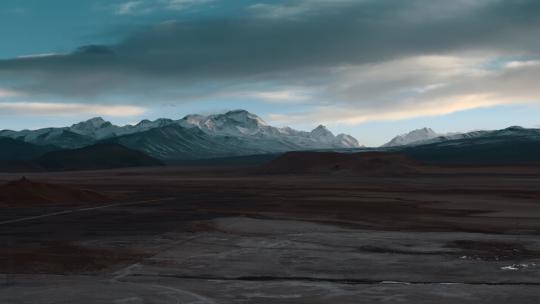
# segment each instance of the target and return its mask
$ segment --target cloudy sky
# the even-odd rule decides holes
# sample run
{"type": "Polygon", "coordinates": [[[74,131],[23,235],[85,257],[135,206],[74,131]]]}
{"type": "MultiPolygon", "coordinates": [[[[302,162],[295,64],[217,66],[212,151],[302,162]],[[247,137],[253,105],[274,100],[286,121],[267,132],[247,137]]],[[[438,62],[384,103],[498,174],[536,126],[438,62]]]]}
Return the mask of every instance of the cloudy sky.
{"type": "Polygon", "coordinates": [[[444,132],[502,128],[512,125],[539,127],[540,120],[540,1],[534,0],[241,0],[2,0],[0,6],[0,129],[16,129],[61,126],[96,116],[102,116],[118,124],[134,123],[144,118],[178,118],[191,113],[212,113],[241,108],[258,114],[271,124],[308,130],[323,122],[336,132],[350,133],[366,145],[382,144],[397,134],[425,126],[444,132]]]}

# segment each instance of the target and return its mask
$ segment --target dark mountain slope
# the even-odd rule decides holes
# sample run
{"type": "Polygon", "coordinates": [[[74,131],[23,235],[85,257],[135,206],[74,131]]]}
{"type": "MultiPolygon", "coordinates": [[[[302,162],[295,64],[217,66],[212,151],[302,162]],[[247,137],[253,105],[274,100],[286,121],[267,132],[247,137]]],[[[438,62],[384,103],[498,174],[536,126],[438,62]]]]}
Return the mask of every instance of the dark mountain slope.
{"type": "Polygon", "coordinates": [[[130,167],[153,166],[161,166],[162,162],[147,155],[139,151],[132,150],[121,145],[113,143],[102,143],[74,150],[61,150],[48,153],[35,160],[38,165],[48,170],[81,170],[106,169],[130,167]]]}
{"type": "Polygon", "coordinates": [[[66,149],[78,148],[92,144],[96,142],[96,140],[88,136],[76,133],[66,128],[43,128],[45,129],[33,130],[35,131],[28,130],[18,131],[4,130],[0,131],[0,137],[6,137],[25,142],[38,145],[51,145],[66,149]]]}
{"type": "Polygon", "coordinates": [[[204,132],[198,128],[188,128],[177,125],[170,125],[160,128],[156,128],[143,132],[118,137],[108,140],[108,142],[115,142],[132,149],[141,151],[156,158],[164,160],[179,160],[202,159],[237,156],[242,155],[266,154],[268,149],[279,151],[290,150],[286,143],[274,141],[266,143],[264,139],[245,139],[240,137],[230,136],[211,136],[204,132]]]}
{"type": "Polygon", "coordinates": [[[439,163],[467,164],[502,165],[509,164],[540,164],[540,140],[525,136],[499,135],[499,136],[468,138],[405,148],[399,152],[403,154],[424,162],[439,163]]]}
{"type": "Polygon", "coordinates": [[[33,159],[51,151],[57,150],[58,148],[49,145],[47,146],[41,146],[33,144],[18,140],[5,137],[0,137],[0,161],[25,161],[33,159]]]}

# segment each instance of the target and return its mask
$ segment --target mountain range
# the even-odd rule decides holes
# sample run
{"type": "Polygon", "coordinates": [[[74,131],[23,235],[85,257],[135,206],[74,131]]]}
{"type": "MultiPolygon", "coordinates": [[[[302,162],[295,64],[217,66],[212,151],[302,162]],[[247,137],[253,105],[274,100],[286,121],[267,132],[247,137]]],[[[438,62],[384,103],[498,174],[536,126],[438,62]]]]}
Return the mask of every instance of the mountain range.
{"type": "Polygon", "coordinates": [[[381,147],[394,147],[408,145],[412,145],[417,143],[421,143],[437,137],[442,136],[437,133],[430,128],[424,128],[418,129],[405,134],[399,135],[395,137],[390,141],[381,147]]]}
{"type": "MultiPolygon", "coordinates": [[[[95,118],[67,127],[17,131],[6,130],[0,131],[0,167],[15,171],[22,168],[52,170],[93,169],[138,166],[156,166],[166,163],[181,163],[206,162],[211,159],[237,163],[236,159],[248,156],[276,156],[289,151],[360,151],[373,149],[363,149],[354,137],[344,134],[335,135],[325,127],[321,125],[310,131],[299,131],[288,127],[280,128],[269,125],[256,115],[243,110],[238,110],[214,115],[189,115],[177,120],[168,119],[144,120],[135,125],[117,126],[100,118],[95,118]]],[[[440,134],[429,128],[418,129],[395,137],[389,142],[375,150],[401,153],[420,161],[433,162],[476,163],[480,162],[511,163],[540,162],[540,129],[527,129],[515,126],[500,130],[460,133],[440,134]]],[[[268,157],[254,157],[254,162],[268,157]]]]}
{"type": "Polygon", "coordinates": [[[540,141],[540,129],[529,129],[518,126],[513,126],[504,129],[491,131],[485,130],[475,131],[463,133],[453,133],[441,134],[434,131],[430,128],[417,129],[405,134],[399,135],[395,137],[387,143],[381,146],[383,148],[393,148],[417,146],[439,143],[450,143],[450,142],[462,140],[463,143],[467,142],[474,142],[476,143],[490,141],[495,141],[499,142],[505,140],[519,140],[540,141]],[[476,138],[480,140],[475,141],[471,140],[476,138]],[[466,140],[471,139],[470,141],[466,140]]]}
{"type": "Polygon", "coordinates": [[[270,126],[256,115],[243,110],[234,110],[222,114],[208,115],[189,115],[179,120],[165,119],[159,119],[152,121],[144,120],[135,125],[117,126],[98,117],[68,127],[18,131],[6,130],[0,131],[0,138],[6,138],[43,147],[56,147],[62,149],[75,149],[106,142],[119,144],[133,150],[137,150],[157,159],[166,160],[178,160],[211,158],[285,152],[299,150],[332,149],[355,148],[359,147],[359,143],[354,137],[344,134],[335,135],[325,127],[321,125],[310,132],[300,131],[287,127],[281,128],[270,126]]]}
{"type": "Polygon", "coordinates": [[[514,126],[502,130],[486,131],[477,131],[466,133],[443,136],[439,136],[419,143],[393,148],[398,152],[424,162],[435,163],[470,164],[509,164],[540,164],[540,129],[530,129],[514,126]]]}

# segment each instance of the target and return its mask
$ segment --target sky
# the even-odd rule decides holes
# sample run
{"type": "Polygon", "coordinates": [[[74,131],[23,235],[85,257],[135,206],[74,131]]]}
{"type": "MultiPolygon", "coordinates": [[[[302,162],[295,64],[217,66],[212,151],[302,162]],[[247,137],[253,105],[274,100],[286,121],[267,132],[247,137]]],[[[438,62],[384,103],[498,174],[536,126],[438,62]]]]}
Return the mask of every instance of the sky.
{"type": "Polygon", "coordinates": [[[540,128],[540,1],[532,0],[244,0],[1,0],[0,9],[0,129],[29,129],[67,125],[99,115],[119,125],[163,117],[177,119],[192,113],[210,114],[236,109],[245,109],[260,116],[270,124],[308,130],[322,123],[335,133],[349,133],[366,146],[376,146],[389,141],[392,137],[418,128],[429,127],[440,133],[503,128],[514,125],[540,128]]]}

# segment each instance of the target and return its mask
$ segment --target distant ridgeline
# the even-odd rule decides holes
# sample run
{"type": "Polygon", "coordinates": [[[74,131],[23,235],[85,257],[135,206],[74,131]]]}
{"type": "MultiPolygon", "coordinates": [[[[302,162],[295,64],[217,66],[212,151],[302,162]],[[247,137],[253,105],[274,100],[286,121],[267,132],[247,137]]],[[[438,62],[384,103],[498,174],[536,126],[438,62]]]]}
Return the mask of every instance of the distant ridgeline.
{"type": "Polygon", "coordinates": [[[100,118],[96,118],[64,128],[49,128],[32,131],[28,130],[20,131],[0,130],[0,136],[39,146],[31,149],[33,155],[57,149],[74,149],[105,142],[119,144],[129,149],[140,151],[154,158],[166,161],[200,159],[278,153],[299,150],[359,148],[358,141],[350,135],[340,134],[336,136],[322,125],[309,132],[295,130],[287,127],[279,128],[268,125],[258,116],[243,110],[239,110],[226,113],[206,116],[198,115],[189,115],[179,120],[163,119],[152,121],[144,120],[136,125],[116,126],[100,118]]]}
{"type": "MultiPolygon", "coordinates": [[[[289,127],[279,128],[268,125],[258,116],[242,110],[207,116],[189,115],[179,120],[159,119],[152,121],[144,120],[136,125],[116,126],[100,118],[95,118],[67,127],[17,131],[6,130],[0,131],[0,171],[66,170],[99,169],[145,166],[157,166],[166,163],[189,164],[214,164],[220,161],[236,165],[244,162],[252,164],[265,162],[285,152],[298,151],[329,151],[358,152],[364,150],[353,136],[343,134],[335,135],[322,125],[309,132],[295,130],[289,127]]],[[[540,163],[540,130],[512,127],[494,131],[480,131],[441,135],[428,128],[420,129],[396,137],[382,147],[365,150],[387,151],[401,154],[423,162],[470,164],[517,164],[540,163]]]]}
{"type": "Polygon", "coordinates": [[[442,135],[438,135],[427,129],[415,130],[414,136],[409,136],[411,133],[394,138],[391,142],[383,146],[384,150],[397,152],[428,163],[469,164],[487,165],[524,164],[540,164],[540,129],[527,129],[520,127],[510,127],[505,129],[492,131],[477,131],[466,133],[442,135]],[[423,137],[423,139],[410,141],[409,139],[423,137]],[[423,135],[418,132],[424,130],[423,135]],[[398,146],[397,142],[403,142],[398,146]]]}

